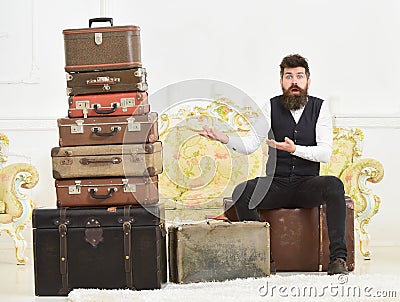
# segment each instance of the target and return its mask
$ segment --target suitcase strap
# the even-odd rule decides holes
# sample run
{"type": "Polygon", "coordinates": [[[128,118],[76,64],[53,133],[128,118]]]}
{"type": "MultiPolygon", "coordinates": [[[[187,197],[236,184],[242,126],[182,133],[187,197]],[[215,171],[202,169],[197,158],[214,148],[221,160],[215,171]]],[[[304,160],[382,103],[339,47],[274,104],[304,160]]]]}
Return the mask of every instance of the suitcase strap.
{"type": "Polygon", "coordinates": [[[60,220],[58,228],[59,230],[60,255],[60,270],[62,282],[62,287],[59,291],[60,294],[67,294],[69,290],[68,289],[68,269],[67,246],[67,229],[66,212],[66,208],[61,208],[60,211],[60,220]]]}
{"type": "Polygon", "coordinates": [[[123,234],[124,238],[124,263],[126,278],[126,282],[127,288],[132,289],[134,289],[133,285],[132,268],[131,236],[131,232],[130,213],[130,206],[126,206],[125,205],[124,210],[123,234]]]}

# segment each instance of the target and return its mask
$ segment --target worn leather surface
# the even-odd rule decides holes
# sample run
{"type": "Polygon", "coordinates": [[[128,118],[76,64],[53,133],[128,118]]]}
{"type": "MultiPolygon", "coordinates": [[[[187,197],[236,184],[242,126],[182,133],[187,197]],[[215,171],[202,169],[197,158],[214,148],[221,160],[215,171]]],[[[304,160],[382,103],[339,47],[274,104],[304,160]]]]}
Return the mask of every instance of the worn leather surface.
{"type": "MultiPolygon", "coordinates": [[[[63,271],[68,273],[68,291],[60,291],[63,287],[62,275],[60,271],[60,235],[56,220],[60,218],[60,209],[34,209],[33,233],[34,239],[34,258],[35,294],[39,296],[67,295],[69,291],[75,288],[97,288],[108,289],[127,288],[127,273],[131,271],[132,289],[153,289],[160,288],[165,279],[166,270],[165,258],[165,232],[162,221],[142,208],[130,208],[128,218],[123,214],[123,209],[119,208],[114,212],[105,208],[91,209],[73,208],[66,211],[65,219],[57,222],[66,226],[66,235],[62,244],[67,247],[62,254],[66,259],[63,266],[63,271]],[[124,224],[130,223],[130,246],[127,250],[126,241],[124,246],[124,224]],[[101,232],[101,242],[93,245],[90,239],[98,239],[101,232]],[[127,259],[125,253],[128,249],[131,256],[127,259]],[[89,222],[91,226],[85,227],[89,222]]],[[[163,211],[154,206],[148,208],[157,214],[163,214],[163,211]]]]}
{"type": "Polygon", "coordinates": [[[157,141],[158,142],[145,144],[101,145],[87,146],[87,145],[67,147],[55,147],[51,149],[53,176],[56,179],[91,177],[116,177],[139,176],[153,176],[162,173],[163,169],[162,158],[162,146],[161,142],[157,141]]]}
{"type": "MultiPolygon", "coordinates": [[[[329,242],[326,219],[325,204],[320,211],[320,207],[308,208],[259,210],[261,221],[268,221],[270,224],[272,257],[274,258],[277,271],[319,271],[322,264],[322,271],[326,271],[329,261],[329,242]],[[322,237],[322,242],[320,239],[320,234],[322,237]]],[[[351,199],[346,199],[348,204],[346,222],[346,240],[348,252],[347,263],[349,270],[354,270],[355,266],[354,229],[354,211],[350,205],[352,203],[351,199]]],[[[225,215],[232,221],[238,221],[236,211],[230,198],[225,198],[224,203],[225,215]]]]}
{"type": "Polygon", "coordinates": [[[131,177],[119,178],[115,177],[109,178],[91,178],[71,179],[61,179],[55,181],[57,201],[57,206],[61,207],[106,206],[141,205],[155,204],[159,201],[158,180],[158,175],[151,177],[131,177]],[[79,194],[71,194],[72,189],[79,190],[79,194]],[[127,182],[126,186],[123,181],[127,182]],[[125,190],[127,188],[132,191],[125,190]],[[79,180],[79,185],[76,184],[79,180]]]}
{"type": "Polygon", "coordinates": [[[67,77],[67,95],[71,96],[76,95],[99,94],[118,92],[141,91],[147,91],[148,87],[147,82],[147,74],[145,69],[130,68],[132,69],[118,70],[90,71],[75,73],[69,73],[67,77]],[[97,79],[102,79],[95,85],[90,85],[87,83],[93,83],[93,81],[97,81],[97,79]],[[140,74],[137,70],[141,70],[140,74]]]}
{"type": "Polygon", "coordinates": [[[142,143],[146,142],[153,143],[159,139],[157,121],[158,115],[155,111],[141,115],[135,116],[117,116],[80,118],[61,118],[57,119],[59,132],[59,144],[61,147],[72,146],[95,145],[128,144],[142,143]],[[78,127],[80,131],[72,131],[78,127]]]}
{"type": "Polygon", "coordinates": [[[264,277],[270,274],[269,247],[270,242],[269,237],[269,227],[268,223],[262,222],[240,222],[230,223],[228,222],[215,221],[208,223],[199,223],[179,225],[173,225],[169,227],[169,262],[170,282],[185,283],[208,281],[220,281],[238,278],[257,277],[264,277]]]}
{"type": "Polygon", "coordinates": [[[74,72],[91,70],[106,70],[141,66],[141,54],[140,31],[139,26],[121,26],[74,29],[66,29],[63,31],[64,39],[65,65],[65,70],[74,72]],[[101,34],[101,43],[95,43],[95,34],[101,34]]]}

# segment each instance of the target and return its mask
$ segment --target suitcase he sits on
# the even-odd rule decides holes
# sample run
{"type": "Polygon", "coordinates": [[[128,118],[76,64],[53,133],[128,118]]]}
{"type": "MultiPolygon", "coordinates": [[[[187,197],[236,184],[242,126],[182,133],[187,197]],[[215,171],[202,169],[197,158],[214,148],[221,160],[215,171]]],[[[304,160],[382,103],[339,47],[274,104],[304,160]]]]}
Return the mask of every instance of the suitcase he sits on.
{"type": "Polygon", "coordinates": [[[126,288],[139,290],[146,289],[159,289],[166,280],[166,234],[164,226],[164,210],[161,204],[147,207],[127,207],[108,208],[104,207],[88,208],[34,209],[32,222],[33,228],[33,240],[35,295],[42,296],[68,295],[69,291],[79,288],[120,289],[126,288]]]}
{"type": "MultiPolygon", "coordinates": [[[[326,271],[329,263],[329,241],[326,217],[326,204],[320,207],[307,208],[283,209],[285,208],[269,210],[258,209],[261,221],[266,221],[270,224],[271,242],[271,250],[275,263],[277,271],[326,271]]],[[[346,197],[347,210],[346,223],[346,241],[348,254],[346,263],[349,271],[353,271],[355,267],[354,224],[354,218],[353,199],[346,197]]],[[[238,221],[234,204],[231,198],[224,198],[224,211],[227,218],[232,221],[238,221]]]]}
{"type": "Polygon", "coordinates": [[[208,221],[199,223],[176,225],[172,225],[168,228],[169,264],[169,281],[177,283],[185,283],[211,281],[221,281],[238,278],[257,277],[264,277],[270,275],[269,223],[263,222],[235,222],[231,223],[226,221],[208,221]]]}

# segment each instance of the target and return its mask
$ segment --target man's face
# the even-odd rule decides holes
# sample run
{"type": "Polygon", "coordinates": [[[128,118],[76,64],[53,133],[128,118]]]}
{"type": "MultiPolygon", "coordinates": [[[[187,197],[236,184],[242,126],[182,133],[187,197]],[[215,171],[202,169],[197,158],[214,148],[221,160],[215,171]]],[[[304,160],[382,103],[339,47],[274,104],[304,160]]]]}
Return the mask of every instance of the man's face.
{"type": "Polygon", "coordinates": [[[281,79],[281,85],[283,93],[283,97],[281,100],[283,106],[289,110],[297,110],[305,106],[307,102],[307,98],[308,88],[310,84],[310,79],[307,78],[304,67],[297,67],[295,68],[285,68],[283,76],[281,79]]]}
{"type": "Polygon", "coordinates": [[[280,81],[283,92],[287,95],[298,96],[307,91],[310,84],[310,79],[308,79],[305,73],[305,67],[297,67],[295,68],[285,68],[283,76],[280,81]]]}

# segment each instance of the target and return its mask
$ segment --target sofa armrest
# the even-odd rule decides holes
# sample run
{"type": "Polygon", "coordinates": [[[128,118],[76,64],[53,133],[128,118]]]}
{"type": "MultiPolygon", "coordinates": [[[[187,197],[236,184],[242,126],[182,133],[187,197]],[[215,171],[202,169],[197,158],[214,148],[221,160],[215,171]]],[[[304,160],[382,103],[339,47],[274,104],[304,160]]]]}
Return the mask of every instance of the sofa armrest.
{"type": "Polygon", "coordinates": [[[369,158],[362,158],[353,163],[344,170],[340,177],[344,184],[345,192],[348,195],[355,201],[355,211],[356,227],[360,236],[360,249],[365,259],[369,259],[370,253],[368,249],[369,237],[366,228],[371,218],[378,212],[380,204],[380,198],[369,188],[368,183],[377,183],[381,181],[384,175],[384,169],[382,164],[377,160],[369,158]]]}
{"type": "MultiPolygon", "coordinates": [[[[39,178],[37,169],[33,165],[26,163],[14,163],[3,167],[0,171],[0,198],[6,207],[6,215],[14,220],[22,215],[24,208],[22,204],[28,197],[21,191],[21,188],[26,189],[31,189],[38,183],[39,178]]],[[[0,218],[0,223],[8,223],[12,221],[2,221],[0,218]]]]}

